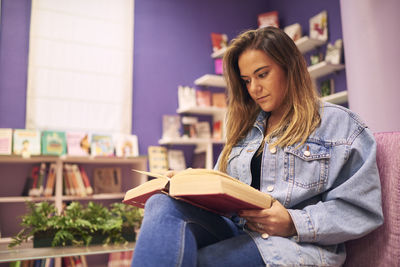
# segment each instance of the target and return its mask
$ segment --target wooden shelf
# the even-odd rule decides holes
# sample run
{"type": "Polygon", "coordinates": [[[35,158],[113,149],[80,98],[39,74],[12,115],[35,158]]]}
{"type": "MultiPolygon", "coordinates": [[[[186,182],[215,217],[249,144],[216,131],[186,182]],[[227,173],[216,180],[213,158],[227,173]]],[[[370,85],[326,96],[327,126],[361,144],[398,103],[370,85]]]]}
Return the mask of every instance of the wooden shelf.
{"type": "Polygon", "coordinates": [[[103,194],[95,194],[88,196],[70,196],[66,195],[62,196],[62,200],[65,201],[85,200],[89,200],[87,201],[94,200],[100,200],[119,199],[123,199],[125,194],[123,193],[111,193],[107,194],[105,193],[103,194]]]}
{"type": "Polygon", "coordinates": [[[221,108],[212,106],[208,107],[203,107],[193,106],[195,107],[177,109],[176,113],[177,112],[179,114],[185,113],[189,113],[203,115],[220,115],[225,113],[226,112],[226,108],[221,108]]]}
{"type": "Polygon", "coordinates": [[[55,201],[55,197],[35,197],[19,196],[21,197],[16,196],[14,197],[0,197],[0,203],[24,203],[28,201],[33,202],[37,202],[50,201],[54,202],[55,201]]]}
{"type": "Polygon", "coordinates": [[[44,248],[33,248],[32,241],[27,247],[11,249],[4,249],[0,250],[0,262],[8,262],[24,260],[29,260],[49,258],[55,258],[72,256],[83,255],[89,255],[110,253],[117,252],[128,251],[132,251],[135,246],[135,242],[130,242],[125,245],[95,245],[80,247],[75,247],[71,246],[67,247],[60,247],[52,248],[54,247],[44,248]]]}
{"type": "Polygon", "coordinates": [[[204,86],[216,87],[220,87],[224,88],[227,86],[224,78],[220,75],[207,74],[195,80],[195,85],[204,86]]]}
{"type": "Polygon", "coordinates": [[[316,79],[320,77],[322,77],[328,74],[332,73],[336,71],[339,71],[345,68],[346,67],[342,64],[332,64],[324,61],[308,67],[308,70],[312,79],[316,79]]]}
{"type": "Polygon", "coordinates": [[[348,102],[348,93],[347,91],[344,91],[340,92],[321,98],[324,101],[329,102],[335,104],[342,104],[348,102]]]}
{"type": "Polygon", "coordinates": [[[212,144],[224,144],[225,142],[221,140],[222,141],[217,141],[210,138],[186,138],[180,137],[182,138],[176,138],[172,139],[168,138],[161,139],[157,142],[161,145],[191,145],[212,144]]]}
{"type": "Polygon", "coordinates": [[[311,39],[307,36],[303,36],[302,38],[298,39],[295,43],[301,53],[305,53],[314,49],[326,43],[326,41],[322,41],[317,39],[311,39]]]}

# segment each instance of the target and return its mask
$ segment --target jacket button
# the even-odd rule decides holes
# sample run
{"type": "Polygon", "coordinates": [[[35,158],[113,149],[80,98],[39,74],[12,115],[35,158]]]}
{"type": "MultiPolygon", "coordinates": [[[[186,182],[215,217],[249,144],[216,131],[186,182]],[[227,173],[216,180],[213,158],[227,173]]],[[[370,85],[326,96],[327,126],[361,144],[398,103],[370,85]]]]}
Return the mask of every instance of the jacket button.
{"type": "Polygon", "coordinates": [[[272,185],[271,185],[267,187],[267,191],[270,192],[272,192],[274,190],[274,186],[272,185]]]}
{"type": "Polygon", "coordinates": [[[270,151],[271,154],[275,154],[277,151],[276,147],[271,147],[269,151],[270,151]]]}
{"type": "Polygon", "coordinates": [[[303,152],[304,156],[309,157],[311,154],[312,153],[308,150],[307,150],[303,152]]]}

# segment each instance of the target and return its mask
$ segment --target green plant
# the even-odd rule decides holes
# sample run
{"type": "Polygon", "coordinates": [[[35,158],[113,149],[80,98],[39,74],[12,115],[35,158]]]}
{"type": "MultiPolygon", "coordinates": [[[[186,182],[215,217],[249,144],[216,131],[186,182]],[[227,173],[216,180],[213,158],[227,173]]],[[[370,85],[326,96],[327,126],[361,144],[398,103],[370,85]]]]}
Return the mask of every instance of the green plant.
{"type": "Polygon", "coordinates": [[[28,213],[22,216],[22,220],[21,225],[23,228],[13,239],[9,247],[17,246],[31,238],[47,235],[51,235],[51,246],[80,245],[90,245],[95,237],[100,237],[102,243],[106,244],[127,242],[124,236],[124,229],[130,229],[133,235],[133,230],[140,227],[143,214],[141,209],[120,203],[114,203],[109,208],[97,203],[89,202],[85,208],[80,202],[71,202],[64,210],[62,214],[58,214],[53,203],[45,202],[37,203],[27,202],[28,213]]]}

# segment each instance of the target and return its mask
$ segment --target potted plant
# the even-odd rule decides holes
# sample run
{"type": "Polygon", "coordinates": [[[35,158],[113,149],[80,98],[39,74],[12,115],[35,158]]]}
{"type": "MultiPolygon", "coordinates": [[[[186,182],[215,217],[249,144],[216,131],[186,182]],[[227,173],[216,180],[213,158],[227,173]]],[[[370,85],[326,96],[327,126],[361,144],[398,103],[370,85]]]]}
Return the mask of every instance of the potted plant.
{"type": "Polygon", "coordinates": [[[54,204],[47,202],[33,203],[28,201],[28,213],[22,216],[22,220],[21,225],[23,228],[13,239],[9,246],[12,247],[20,244],[33,237],[34,247],[100,244],[122,243],[135,240],[136,236],[136,231],[140,226],[143,215],[140,209],[120,203],[114,203],[109,208],[97,203],[89,202],[85,208],[80,202],[72,202],[67,206],[61,214],[58,214],[54,204]]]}

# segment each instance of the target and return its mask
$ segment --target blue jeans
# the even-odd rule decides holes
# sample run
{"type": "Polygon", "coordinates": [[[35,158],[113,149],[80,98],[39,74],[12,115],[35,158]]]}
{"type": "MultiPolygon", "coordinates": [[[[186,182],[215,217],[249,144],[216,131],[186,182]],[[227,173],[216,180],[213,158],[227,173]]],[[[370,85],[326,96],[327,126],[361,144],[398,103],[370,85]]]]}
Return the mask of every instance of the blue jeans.
{"type": "Polygon", "coordinates": [[[151,197],[147,202],[145,208],[145,214],[136,245],[132,262],[132,266],[136,267],[151,266],[216,266],[220,267],[225,266],[265,266],[257,247],[251,237],[243,231],[237,228],[235,224],[230,220],[226,218],[204,210],[181,201],[176,200],[164,194],[158,194],[151,197]]]}

